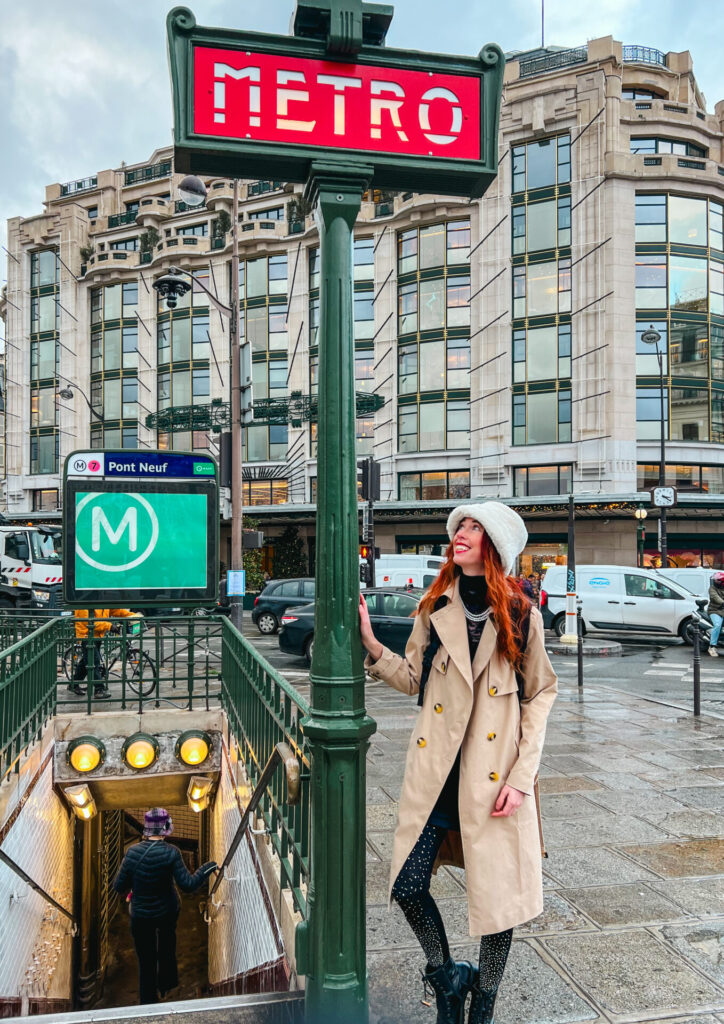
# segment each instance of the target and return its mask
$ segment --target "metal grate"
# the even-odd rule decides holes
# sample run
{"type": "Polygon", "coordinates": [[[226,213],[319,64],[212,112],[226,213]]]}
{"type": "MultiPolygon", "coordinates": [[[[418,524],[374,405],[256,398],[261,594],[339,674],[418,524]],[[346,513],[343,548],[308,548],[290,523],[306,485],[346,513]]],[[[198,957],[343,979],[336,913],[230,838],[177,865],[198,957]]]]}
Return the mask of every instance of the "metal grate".
{"type": "Polygon", "coordinates": [[[520,62],[519,78],[529,77],[568,66],[586,62],[588,58],[587,47],[583,46],[562,51],[520,62]]]}

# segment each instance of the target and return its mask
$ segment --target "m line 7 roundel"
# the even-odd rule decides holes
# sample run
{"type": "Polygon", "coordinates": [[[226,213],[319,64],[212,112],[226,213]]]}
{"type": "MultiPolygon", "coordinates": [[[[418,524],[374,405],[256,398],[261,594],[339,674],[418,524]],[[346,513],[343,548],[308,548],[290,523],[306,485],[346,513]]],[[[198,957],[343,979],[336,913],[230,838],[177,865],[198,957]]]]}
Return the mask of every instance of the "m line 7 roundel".
{"type": "Polygon", "coordinates": [[[194,51],[194,131],[201,135],[265,142],[306,145],[417,156],[435,156],[474,161],[481,160],[481,102],[479,77],[335,62],[318,59],[197,46],[194,51]]]}

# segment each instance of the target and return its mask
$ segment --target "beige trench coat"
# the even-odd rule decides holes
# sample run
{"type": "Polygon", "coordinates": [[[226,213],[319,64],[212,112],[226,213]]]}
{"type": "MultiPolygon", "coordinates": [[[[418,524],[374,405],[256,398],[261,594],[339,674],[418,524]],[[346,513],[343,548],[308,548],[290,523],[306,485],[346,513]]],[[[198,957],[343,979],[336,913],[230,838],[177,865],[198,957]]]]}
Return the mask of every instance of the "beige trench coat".
{"type": "Polygon", "coordinates": [[[445,862],[466,868],[470,936],[498,933],[537,917],[543,910],[541,858],[533,787],[545,736],[546,722],[557,692],[557,679],[545,650],[542,618],[537,608],[532,608],[529,637],[522,668],[526,696],[519,702],[515,671],[496,651],[497,632],[491,619],[486,624],[471,667],[466,624],[457,582],[448,590],[449,604],[429,616],[417,616],[403,659],[386,648],[376,662],[368,657],[365,665],[369,672],[403,693],[414,695],[419,691],[422,657],[429,640],[429,621],[433,622],[442,643],[433,660],[422,707],[410,739],[391,864],[390,889],[425,826],[461,747],[459,798],[461,832],[449,831],[434,868],[445,862]],[[506,782],[528,795],[513,817],[490,817],[501,788],[506,782]]]}

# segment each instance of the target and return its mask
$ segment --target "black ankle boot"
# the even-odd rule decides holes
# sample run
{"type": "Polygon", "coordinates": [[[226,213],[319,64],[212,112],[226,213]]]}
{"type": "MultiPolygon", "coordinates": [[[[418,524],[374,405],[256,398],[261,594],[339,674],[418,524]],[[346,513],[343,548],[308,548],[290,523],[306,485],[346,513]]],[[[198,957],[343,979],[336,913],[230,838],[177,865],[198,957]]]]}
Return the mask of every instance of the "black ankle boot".
{"type": "Polygon", "coordinates": [[[472,988],[472,995],[468,1018],[468,1024],[494,1024],[494,1007],[497,995],[497,991],[491,992],[482,991],[479,985],[479,981],[476,981],[472,988]]]}
{"type": "Polygon", "coordinates": [[[428,985],[435,994],[437,1010],[437,1024],[464,1024],[464,1014],[466,997],[471,989],[475,972],[471,964],[466,961],[457,963],[450,958],[443,966],[433,970],[427,969],[422,973],[426,993],[428,985]]]}

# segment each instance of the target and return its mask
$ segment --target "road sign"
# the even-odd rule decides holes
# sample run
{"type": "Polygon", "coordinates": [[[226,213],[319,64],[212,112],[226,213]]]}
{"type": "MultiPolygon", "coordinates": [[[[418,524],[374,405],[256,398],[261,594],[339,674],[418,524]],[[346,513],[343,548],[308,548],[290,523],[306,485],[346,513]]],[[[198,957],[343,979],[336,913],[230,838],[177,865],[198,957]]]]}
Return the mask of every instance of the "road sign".
{"type": "Polygon", "coordinates": [[[495,44],[486,45],[477,58],[421,53],[364,44],[355,56],[330,54],[323,40],[200,27],[188,9],[174,8],[167,19],[175,121],[175,169],[180,172],[231,175],[243,165],[245,177],[266,177],[293,182],[307,182],[312,161],[346,156],[372,166],[375,186],[480,197],[497,173],[497,135],[504,66],[503,52],[495,44]]]}
{"type": "Polygon", "coordinates": [[[63,546],[65,598],[69,605],[84,607],[176,604],[187,605],[216,602],[218,587],[218,492],[216,463],[207,456],[190,453],[107,451],[72,453],[66,460],[64,476],[64,535],[63,546]]]}

